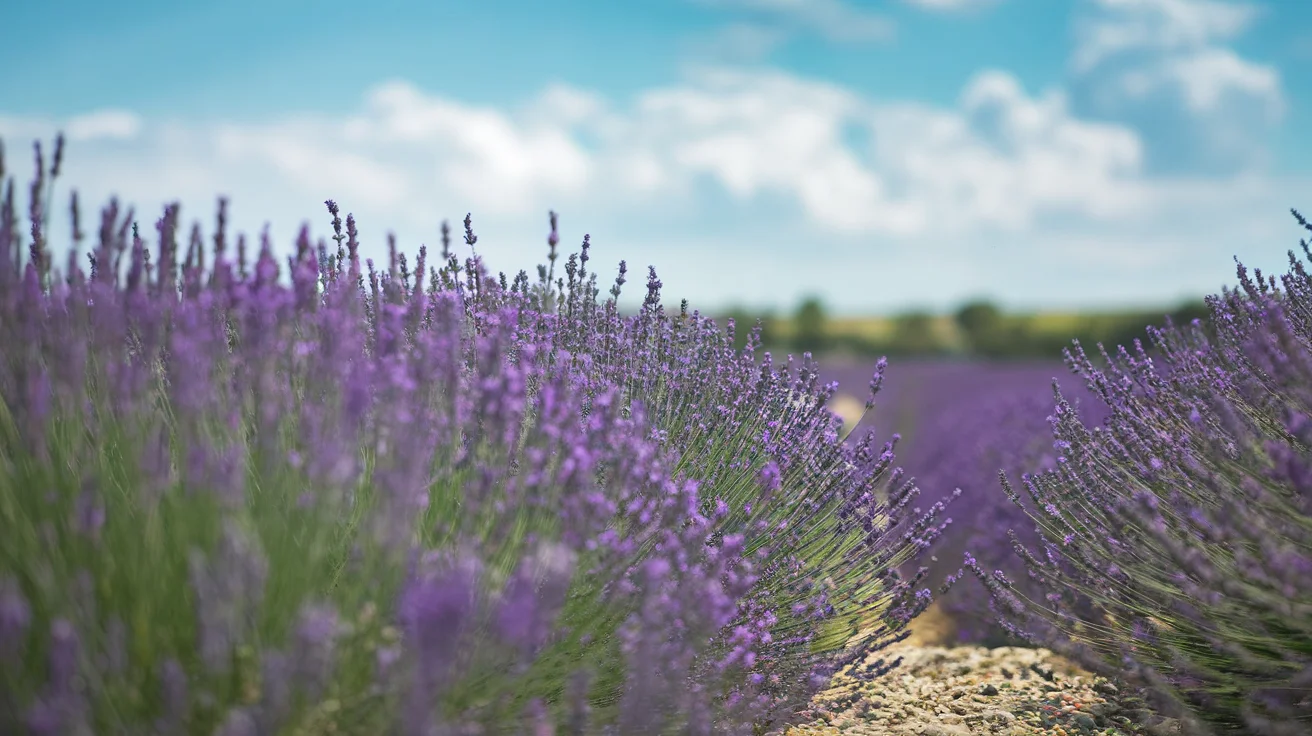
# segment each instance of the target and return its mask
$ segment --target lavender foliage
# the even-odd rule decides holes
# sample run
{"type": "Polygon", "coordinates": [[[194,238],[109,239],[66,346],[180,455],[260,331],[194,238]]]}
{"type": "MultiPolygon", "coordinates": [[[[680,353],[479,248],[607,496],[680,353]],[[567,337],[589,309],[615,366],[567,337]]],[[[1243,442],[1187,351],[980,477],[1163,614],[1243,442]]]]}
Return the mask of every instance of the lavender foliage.
{"type": "MultiPolygon", "coordinates": [[[[899,445],[899,461],[924,488],[963,490],[952,506],[954,520],[933,547],[933,555],[926,563],[930,579],[946,581],[935,603],[951,624],[945,634],[945,642],[997,646],[1020,644],[1017,638],[997,623],[992,600],[973,577],[956,574],[964,553],[968,552],[987,570],[1003,569],[1027,593],[1039,598],[1044,593],[1024,576],[1023,562],[1013,554],[1012,530],[1028,545],[1039,539],[1025,511],[996,491],[999,470],[1015,475],[1035,467],[1054,468],[1056,454],[1045,417],[1051,412],[1051,390],[1044,385],[1065,368],[1060,362],[981,363],[973,361],[906,361],[889,368],[886,386],[888,396],[866,419],[895,425],[905,438],[899,445]]],[[[846,394],[864,383],[859,364],[826,364],[823,374],[837,381],[846,394]]],[[[1107,410],[1088,392],[1077,386],[1072,397],[1080,402],[1081,416],[1088,422],[1100,422],[1107,410]]]]}
{"type": "MultiPolygon", "coordinates": [[[[361,261],[354,221],[330,202],[336,249],[301,230],[294,255],[279,264],[266,231],[252,261],[244,237],[230,254],[223,199],[210,249],[196,226],[183,246],[177,205],[165,208],[153,252],[115,200],[102,211],[99,239],[83,270],[73,247],[66,269],[55,268],[46,237],[50,192],[63,151],[61,137],[48,178],[39,148],[29,214],[32,240],[25,250],[9,179],[0,210],[0,553],[0,732],[453,733],[531,723],[536,732],[749,733],[791,722],[831,672],[862,652],[899,640],[929,597],[895,571],[925,549],[947,522],[904,510],[917,491],[892,464],[893,442],[843,444],[808,355],[797,369],[731,349],[733,337],[696,313],[665,314],[653,271],[641,312],[622,317],[616,306],[625,266],[608,300],[600,301],[586,241],[555,278],[556,234],[539,279],[491,277],[477,256],[459,261],[444,236],[442,265],[430,265],[423,247],[413,265],[394,246],[385,270],[361,261]]],[[[466,217],[465,244],[478,241],[466,217]]]]}
{"type": "MultiPolygon", "coordinates": [[[[1047,590],[1042,600],[1023,595],[1004,573],[988,573],[972,559],[967,563],[988,587],[1013,630],[1066,652],[1096,671],[1125,676],[1147,690],[1159,711],[1181,717],[1189,733],[1245,733],[1286,736],[1312,732],[1312,500],[1308,471],[1312,440],[1312,277],[1291,251],[1290,270],[1279,279],[1237,267],[1241,287],[1210,298],[1211,329],[1200,323],[1149,330],[1160,357],[1154,358],[1138,343],[1113,355],[1098,346],[1104,361],[1097,366],[1077,344],[1066,358],[1111,412],[1103,427],[1086,428],[1059,390],[1052,419],[1058,467],[1020,476],[1042,538],[1036,545],[1016,545],[1031,578],[1047,590]],[[1081,606],[1092,603],[1098,616],[1085,615],[1081,606]]],[[[1021,501],[1007,482],[1008,494],[1021,501]]]]}

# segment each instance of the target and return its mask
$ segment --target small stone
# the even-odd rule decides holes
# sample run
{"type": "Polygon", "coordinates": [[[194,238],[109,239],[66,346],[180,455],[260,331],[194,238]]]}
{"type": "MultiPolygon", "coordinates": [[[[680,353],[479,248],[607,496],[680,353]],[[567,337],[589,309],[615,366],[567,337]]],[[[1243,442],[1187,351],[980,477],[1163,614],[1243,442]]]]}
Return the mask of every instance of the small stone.
{"type": "Polygon", "coordinates": [[[1014,677],[1015,673],[1003,666],[1000,670],[1002,675],[1007,679],[1011,679],[1014,677]]]}
{"type": "Polygon", "coordinates": [[[984,717],[986,721],[995,722],[1006,724],[1011,724],[1016,720],[1016,716],[1006,711],[1000,710],[992,710],[984,713],[984,717]]]}
{"type": "Polygon", "coordinates": [[[1163,718],[1160,722],[1146,727],[1145,730],[1153,736],[1178,736],[1181,732],[1180,722],[1176,719],[1172,718],[1163,718]]]}
{"type": "Polygon", "coordinates": [[[1105,696],[1114,696],[1119,694],[1119,689],[1112,683],[1108,681],[1099,681],[1093,685],[1093,690],[1098,693],[1105,696]]]}
{"type": "Polygon", "coordinates": [[[1114,703],[1094,703],[1088,707],[1088,711],[1096,717],[1107,717],[1116,713],[1120,710],[1119,706],[1114,703]]]}
{"type": "Polygon", "coordinates": [[[1073,718],[1074,723],[1083,730],[1093,730],[1097,725],[1093,717],[1083,713],[1077,713],[1073,718]]]}
{"type": "Polygon", "coordinates": [[[968,728],[960,726],[944,724],[931,723],[926,725],[924,729],[921,733],[921,736],[970,736],[970,732],[968,728]]]}
{"type": "Polygon", "coordinates": [[[993,684],[989,683],[981,687],[980,694],[987,696],[993,696],[998,694],[998,690],[993,684]]]}
{"type": "Polygon", "coordinates": [[[1036,663],[1030,665],[1029,669],[1040,676],[1045,680],[1051,682],[1054,678],[1053,670],[1049,669],[1045,670],[1036,663]]]}

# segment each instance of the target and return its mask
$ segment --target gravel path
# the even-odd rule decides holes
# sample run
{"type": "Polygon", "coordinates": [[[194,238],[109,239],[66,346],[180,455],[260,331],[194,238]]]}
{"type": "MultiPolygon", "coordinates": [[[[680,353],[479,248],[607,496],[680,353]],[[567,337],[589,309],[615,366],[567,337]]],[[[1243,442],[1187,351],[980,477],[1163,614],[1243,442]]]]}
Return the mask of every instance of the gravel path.
{"type": "MultiPolygon", "coordinates": [[[[1019,648],[947,647],[930,644],[944,633],[921,630],[913,638],[844,670],[833,678],[830,689],[813,699],[810,723],[785,730],[782,736],[817,736],[821,734],[847,734],[851,736],[965,736],[979,734],[1085,736],[1171,736],[1179,733],[1178,722],[1152,714],[1139,699],[1122,694],[1114,684],[1083,670],[1046,649],[1019,648]],[[875,679],[866,674],[877,659],[903,657],[903,663],[883,678],[875,679]]],[[[924,623],[934,626],[932,615],[924,623]]]]}
{"type": "Polygon", "coordinates": [[[836,675],[830,689],[813,700],[814,722],[785,731],[785,736],[817,736],[821,734],[957,736],[972,734],[1053,734],[1072,736],[1084,734],[1165,736],[1179,732],[1174,720],[1155,718],[1146,726],[1134,725],[1149,714],[1136,711],[1142,704],[1122,698],[1113,684],[1085,673],[1046,649],[913,646],[892,647],[885,653],[905,658],[901,666],[879,680],[863,678],[863,664],[836,675]]]}

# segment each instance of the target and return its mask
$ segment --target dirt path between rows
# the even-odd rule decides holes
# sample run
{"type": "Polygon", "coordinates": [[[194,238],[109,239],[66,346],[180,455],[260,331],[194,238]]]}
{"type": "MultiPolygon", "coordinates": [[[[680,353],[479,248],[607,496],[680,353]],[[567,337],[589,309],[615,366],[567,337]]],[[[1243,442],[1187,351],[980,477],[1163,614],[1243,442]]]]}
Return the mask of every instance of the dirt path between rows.
{"type": "Polygon", "coordinates": [[[951,622],[933,607],[916,620],[912,638],[836,675],[829,689],[812,700],[811,722],[784,731],[784,736],[818,736],[822,734],[847,734],[851,736],[968,736],[972,734],[1003,734],[1014,736],[1036,734],[1122,736],[1171,736],[1180,732],[1176,721],[1151,714],[1140,700],[1123,695],[1114,684],[1094,676],[1044,648],[944,646],[952,637],[951,622]],[[876,679],[865,676],[871,663],[890,656],[903,656],[903,664],[886,676],[876,679]]]}

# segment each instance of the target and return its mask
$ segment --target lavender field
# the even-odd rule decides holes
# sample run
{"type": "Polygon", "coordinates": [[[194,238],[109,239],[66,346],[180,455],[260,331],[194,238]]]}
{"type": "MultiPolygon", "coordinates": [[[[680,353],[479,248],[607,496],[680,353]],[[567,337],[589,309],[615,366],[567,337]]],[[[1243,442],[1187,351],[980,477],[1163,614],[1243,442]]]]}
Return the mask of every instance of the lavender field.
{"type": "MultiPolygon", "coordinates": [[[[288,259],[227,230],[225,201],[209,236],[197,225],[184,240],[176,205],[146,228],[115,199],[103,207],[91,246],[57,262],[47,234],[64,139],[47,163],[39,143],[27,219],[20,223],[13,179],[7,177],[0,219],[0,734],[767,734],[800,722],[835,673],[903,641],[935,599],[956,624],[955,641],[1046,647],[1146,698],[1190,733],[1292,736],[1312,730],[1312,279],[1296,255],[1280,280],[1238,269],[1239,288],[1210,298],[1211,323],[1149,328],[1152,342],[1091,359],[1076,345],[1062,364],[919,363],[848,365],[734,349],[731,331],[687,305],[665,305],[658,273],[597,266],[589,240],[563,250],[553,212],[538,276],[483,261],[471,216],[454,244],[444,225],[440,250],[392,251],[386,264],[362,258],[354,216],[325,201],[331,243],[305,227],[288,259]],[[631,280],[645,297],[634,315],[616,305],[631,280]]],[[[862,665],[870,680],[896,675],[896,658],[862,665]]],[[[77,196],[69,208],[75,242],[84,238],[77,196]]]]}
{"type": "MultiPolygon", "coordinates": [[[[1056,453],[1052,443],[1053,384],[1056,380],[1065,398],[1079,406],[1081,419],[1095,427],[1110,413],[1062,361],[1040,362],[908,361],[893,362],[885,372],[884,388],[871,411],[864,413],[852,436],[871,430],[883,435],[898,432],[897,461],[922,488],[938,491],[961,488],[964,494],[953,503],[949,514],[954,520],[935,548],[934,560],[928,564],[931,579],[941,579],[959,568],[965,552],[970,552],[989,570],[1000,569],[1024,579],[1023,563],[1013,552],[1008,532],[1014,529],[1028,544],[1036,542],[1032,521],[1004,495],[997,473],[1002,469],[1016,479],[1024,472],[1053,469],[1056,453]]],[[[1016,642],[994,623],[988,600],[977,580],[966,580],[937,603],[954,625],[948,642],[1000,645],[1016,642]]],[[[838,359],[823,363],[821,380],[837,382],[839,392],[830,406],[836,410],[850,406],[866,382],[862,377],[870,368],[855,361],[838,359]]]]}

